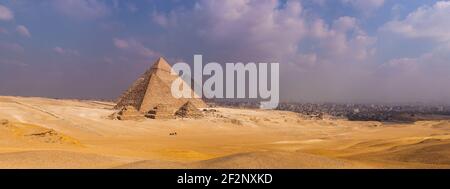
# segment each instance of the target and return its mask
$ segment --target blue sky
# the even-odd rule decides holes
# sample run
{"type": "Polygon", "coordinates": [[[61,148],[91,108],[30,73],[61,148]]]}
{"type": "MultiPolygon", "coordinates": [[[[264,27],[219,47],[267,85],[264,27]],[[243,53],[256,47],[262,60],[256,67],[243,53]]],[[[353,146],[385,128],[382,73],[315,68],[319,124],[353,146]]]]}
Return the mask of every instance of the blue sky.
{"type": "Polygon", "coordinates": [[[282,74],[280,87],[283,101],[345,102],[424,102],[441,103],[450,101],[450,90],[448,86],[450,79],[450,2],[425,0],[270,0],[139,0],[132,1],[74,0],[0,0],[0,95],[41,96],[63,98],[116,98],[135,79],[148,68],[157,57],[164,56],[173,64],[179,61],[192,62],[194,54],[203,54],[205,62],[212,61],[221,63],[232,62],[279,62],[282,74]]]}

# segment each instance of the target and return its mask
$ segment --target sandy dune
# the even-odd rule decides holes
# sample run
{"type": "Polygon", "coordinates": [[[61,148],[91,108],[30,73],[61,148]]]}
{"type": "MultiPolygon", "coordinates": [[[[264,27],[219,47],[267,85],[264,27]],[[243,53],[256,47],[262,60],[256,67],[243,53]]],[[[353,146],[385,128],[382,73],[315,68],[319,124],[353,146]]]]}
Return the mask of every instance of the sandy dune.
{"type": "Polygon", "coordinates": [[[186,168],[204,168],[208,169],[213,168],[221,168],[225,169],[229,168],[236,169],[257,169],[280,168],[290,168],[294,169],[305,168],[348,168],[369,167],[362,164],[356,164],[350,161],[330,158],[314,155],[296,152],[248,152],[246,153],[239,153],[213,159],[182,163],[172,162],[164,162],[149,160],[135,162],[117,167],[118,168],[186,168]]]}
{"type": "Polygon", "coordinates": [[[5,168],[54,168],[58,169],[63,168],[108,168],[126,163],[134,160],[131,159],[127,159],[108,156],[96,155],[98,154],[81,153],[65,151],[51,150],[41,150],[39,151],[32,151],[16,152],[4,153],[0,154],[0,167],[5,168]]]}
{"type": "Polygon", "coordinates": [[[125,121],[111,120],[107,117],[114,112],[112,103],[96,101],[62,100],[39,98],[9,97],[0,97],[0,168],[450,168],[450,121],[420,121],[408,124],[386,124],[378,122],[353,122],[345,120],[306,120],[293,112],[242,109],[216,108],[217,112],[208,112],[204,118],[196,120],[192,119],[125,121]],[[168,135],[177,131],[177,136],[168,135]]]}

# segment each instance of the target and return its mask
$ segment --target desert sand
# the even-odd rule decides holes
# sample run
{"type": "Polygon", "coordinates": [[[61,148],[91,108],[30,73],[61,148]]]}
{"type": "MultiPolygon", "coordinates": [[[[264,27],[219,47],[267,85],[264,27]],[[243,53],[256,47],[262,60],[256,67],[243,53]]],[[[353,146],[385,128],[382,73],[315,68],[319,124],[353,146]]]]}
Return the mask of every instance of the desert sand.
{"type": "Polygon", "coordinates": [[[362,122],[342,120],[308,120],[292,112],[269,110],[223,108],[213,108],[217,111],[204,111],[205,117],[198,119],[177,119],[169,120],[145,119],[137,121],[129,120],[125,121],[111,120],[108,116],[114,113],[114,103],[96,101],[66,100],[26,97],[6,97],[0,97],[0,168],[450,168],[450,121],[420,121],[413,123],[400,123],[362,122]]]}

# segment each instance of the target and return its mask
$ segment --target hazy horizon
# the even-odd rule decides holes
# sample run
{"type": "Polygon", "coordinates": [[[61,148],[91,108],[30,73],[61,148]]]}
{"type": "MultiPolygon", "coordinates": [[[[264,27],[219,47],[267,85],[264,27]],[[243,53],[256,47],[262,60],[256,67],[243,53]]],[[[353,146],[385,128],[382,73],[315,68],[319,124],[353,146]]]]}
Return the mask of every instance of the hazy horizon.
{"type": "Polygon", "coordinates": [[[280,102],[393,103],[449,104],[450,98],[450,46],[450,1],[408,0],[389,1],[385,0],[249,0],[237,1],[193,0],[181,1],[148,0],[142,1],[64,0],[23,1],[6,0],[0,2],[0,95],[31,96],[58,98],[95,99],[116,99],[160,56],[165,57],[172,65],[180,61],[192,64],[194,54],[202,54],[205,62],[227,63],[232,62],[280,62],[280,102]]]}

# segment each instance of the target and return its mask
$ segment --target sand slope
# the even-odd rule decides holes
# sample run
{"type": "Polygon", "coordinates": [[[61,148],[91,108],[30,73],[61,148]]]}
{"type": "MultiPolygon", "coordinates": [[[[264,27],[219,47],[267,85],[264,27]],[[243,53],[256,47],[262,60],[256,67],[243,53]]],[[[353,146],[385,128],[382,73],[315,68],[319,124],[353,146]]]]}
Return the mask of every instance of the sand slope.
{"type": "Polygon", "coordinates": [[[213,169],[217,168],[230,169],[290,169],[313,168],[347,168],[368,167],[361,164],[358,165],[347,160],[343,160],[324,157],[302,153],[294,152],[249,152],[245,153],[240,153],[222,157],[207,160],[183,163],[177,162],[164,162],[149,160],[135,162],[117,167],[118,168],[190,168],[213,169]]]}
{"type": "Polygon", "coordinates": [[[1,153],[0,156],[0,167],[5,168],[72,168],[109,168],[132,161],[131,159],[127,159],[114,157],[110,157],[94,154],[63,151],[53,150],[42,150],[38,151],[25,151],[21,152],[1,153]]]}
{"type": "Polygon", "coordinates": [[[124,121],[112,120],[107,117],[115,112],[112,108],[114,104],[108,102],[15,97],[0,97],[0,153],[0,168],[448,168],[450,164],[450,121],[433,120],[404,124],[372,122],[354,122],[343,120],[307,120],[293,112],[243,109],[217,108],[213,111],[204,112],[204,117],[199,119],[156,120],[124,121]],[[169,134],[176,132],[175,136],[169,134]]]}

